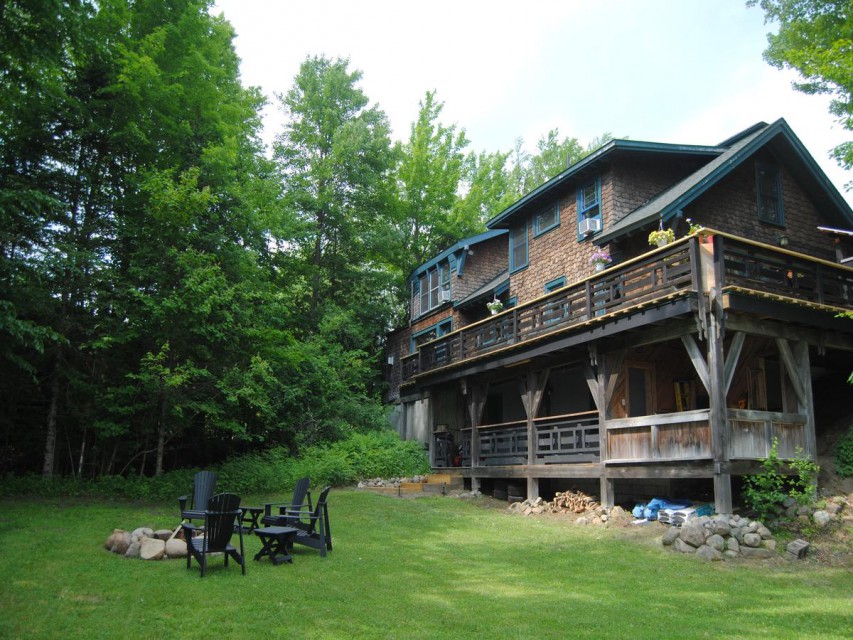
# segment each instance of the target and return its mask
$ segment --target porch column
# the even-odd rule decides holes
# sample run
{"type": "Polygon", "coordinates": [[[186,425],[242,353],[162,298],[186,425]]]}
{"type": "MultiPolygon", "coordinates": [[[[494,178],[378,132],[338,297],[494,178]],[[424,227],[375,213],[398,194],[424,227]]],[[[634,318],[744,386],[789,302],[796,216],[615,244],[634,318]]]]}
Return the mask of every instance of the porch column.
{"type": "Polygon", "coordinates": [[[723,347],[723,314],[722,303],[716,288],[712,287],[709,294],[710,306],[708,340],[708,368],[709,414],[711,437],[711,449],[714,466],[713,480],[716,512],[720,514],[731,514],[733,510],[732,498],[731,475],[723,470],[728,460],[727,441],[726,371],[723,347]]]}
{"type": "MultiPolygon", "coordinates": [[[[536,463],[537,438],[534,419],[541,403],[550,370],[546,370],[537,372],[531,371],[521,380],[521,397],[527,419],[527,438],[528,448],[527,463],[530,470],[536,463]]],[[[527,484],[527,495],[528,499],[539,497],[539,487],[538,478],[531,476],[528,471],[527,484]]]]}
{"type": "MultiPolygon", "coordinates": [[[[479,433],[478,428],[481,423],[488,391],[488,384],[482,384],[474,385],[469,387],[466,380],[462,380],[462,391],[467,399],[467,405],[471,426],[471,460],[470,465],[473,470],[477,465],[479,458],[479,433]]],[[[471,491],[478,491],[480,484],[479,480],[472,472],[471,479],[471,491]]]]}
{"type": "Polygon", "coordinates": [[[598,411],[599,435],[599,453],[602,472],[600,479],[600,504],[608,509],[614,507],[615,497],[614,480],[607,476],[606,460],[608,456],[607,451],[607,438],[606,423],[609,413],[609,405],[617,383],[624,359],[625,351],[621,350],[613,354],[611,358],[599,354],[596,343],[589,346],[589,364],[584,367],[584,372],[591,395],[598,411]]]}

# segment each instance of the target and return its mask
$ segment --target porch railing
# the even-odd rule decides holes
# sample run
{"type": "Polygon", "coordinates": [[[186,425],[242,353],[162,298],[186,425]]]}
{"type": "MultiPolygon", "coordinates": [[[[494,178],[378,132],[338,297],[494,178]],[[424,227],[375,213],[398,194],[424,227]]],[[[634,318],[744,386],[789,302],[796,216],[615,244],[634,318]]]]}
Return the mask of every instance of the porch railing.
{"type": "Polygon", "coordinates": [[[705,292],[708,286],[701,281],[700,241],[713,236],[714,253],[706,256],[713,264],[717,287],[743,290],[853,310],[853,270],[832,263],[731,236],[707,231],[707,235],[685,238],[492,317],[465,327],[421,346],[416,352],[402,358],[402,378],[406,381],[417,375],[492,353],[500,349],[583,324],[629,308],[689,293],[705,292]]]}

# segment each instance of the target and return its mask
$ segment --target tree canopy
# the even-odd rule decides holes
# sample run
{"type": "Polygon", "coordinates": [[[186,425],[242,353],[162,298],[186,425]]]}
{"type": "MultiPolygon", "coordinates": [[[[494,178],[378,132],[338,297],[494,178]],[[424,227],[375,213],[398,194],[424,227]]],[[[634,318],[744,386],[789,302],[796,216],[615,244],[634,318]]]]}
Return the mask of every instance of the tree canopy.
{"type": "Polygon", "coordinates": [[[550,131],[533,155],[470,151],[463,128],[441,122],[442,105],[434,91],[425,93],[407,142],[392,144],[386,116],[360,88],[361,73],[344,60],[310,55],[278,102],[287,118],[269,159],[259,138],[263,95],[242,85],[231,25],[210,13],[212,0],[8,0],[0,4],[0,326],[0,473],[41,471],[43,475],[158,474],[168,469],[213,463],[233,454],[273,446],[297,449],[384,425],[380,357],[385,333],[406,316],[406,277],[419,263],[461,237],[475,233],[524,191],[560,172],[582,150],[577,141],[550,131]]]}
{"type": "MultiPolygon", "coordinates": [[[[847,0],[749,0],[749,6],[759,5],[764,10],[766,21],[779,23],[778,34],[768,33],[768,47],[763,54],[767,62],[776,67],[794,69],[803,77],[803,81],[794,83],[795,88],[807,94],[827,94],[831,96],[830,111],[848,131],[853,131],[853,5],[847,0]]],[[[848,170],[853,168],[853,141],[844,141],[834,148],[833,154],[841,166],[848,170]]],[[[852,182],[847,184],[848,189],[853,187],[852,182]]]]}

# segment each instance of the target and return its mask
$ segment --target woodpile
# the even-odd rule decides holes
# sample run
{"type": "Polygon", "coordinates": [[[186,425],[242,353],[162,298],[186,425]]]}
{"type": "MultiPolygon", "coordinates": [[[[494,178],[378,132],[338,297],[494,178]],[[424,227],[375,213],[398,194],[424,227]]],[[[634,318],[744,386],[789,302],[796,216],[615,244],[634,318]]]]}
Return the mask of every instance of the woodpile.
{"type": "Polygon", "coordinates": [[[568,511],[579,514],[596,509],[598,505],[591,497],[579,491],[556,492],[552,505],[553,512],[568,511]]]}

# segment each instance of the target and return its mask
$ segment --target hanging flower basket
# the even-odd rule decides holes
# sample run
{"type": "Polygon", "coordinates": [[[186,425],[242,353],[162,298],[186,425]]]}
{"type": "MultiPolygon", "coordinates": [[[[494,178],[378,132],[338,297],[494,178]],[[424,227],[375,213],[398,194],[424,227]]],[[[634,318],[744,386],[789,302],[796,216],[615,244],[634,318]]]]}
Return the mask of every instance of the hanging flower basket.
{"type": "Polygon", "coordinates": [[[660,229],[653,231],[649,234],[648,241],[650,245],[661,247],[673,242],[674,242],[675,236],[673,229],[666,229],[660,228],[660,229]]]}
{"type": "Polygon", "coordinates": [[[495,315],[503,310],[503,303],[496,298],[486,304],[487,307],[491,314],[491,315],[495,315]]]}

